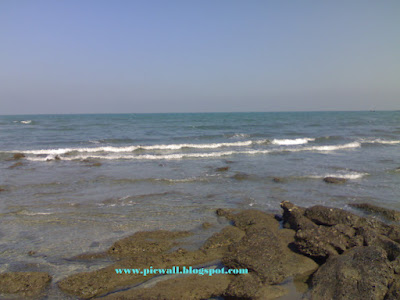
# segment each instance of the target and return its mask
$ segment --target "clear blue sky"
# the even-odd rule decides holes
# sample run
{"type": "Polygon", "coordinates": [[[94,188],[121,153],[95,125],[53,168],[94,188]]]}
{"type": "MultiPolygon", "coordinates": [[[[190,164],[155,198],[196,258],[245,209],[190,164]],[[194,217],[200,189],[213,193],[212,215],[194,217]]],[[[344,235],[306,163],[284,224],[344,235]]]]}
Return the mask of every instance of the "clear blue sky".
{"type": "Polygon", "coordinates": [[[57,1],[31,0],[0,0],[0,114],[57,113],[100,113],[256,111],[339,110],[383,110],[400,109],[400,1],[336,0],[329,1],[207,0],[188,1],[166,0],[123,1],[119,0],[61,0],[57,1]]]}

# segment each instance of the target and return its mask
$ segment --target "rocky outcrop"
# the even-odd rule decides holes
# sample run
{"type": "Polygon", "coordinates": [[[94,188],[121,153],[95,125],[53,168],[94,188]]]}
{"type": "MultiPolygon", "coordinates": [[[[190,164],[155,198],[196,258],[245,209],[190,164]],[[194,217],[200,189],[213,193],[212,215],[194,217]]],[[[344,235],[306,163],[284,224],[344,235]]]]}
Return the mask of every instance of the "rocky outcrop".
{"type": "Polygon", "coordinates": [[[49,274],[42,272],[10,272],[0,274],[0,293],[5,294],[15,294],[21,297],[29,297],[36,296],[43,292],[50,283],[51,281],[51,277],[49,274]]]}
{"type": "Polygon", "coordinates": [[[321,266],[313,277],[312,282],[311,299],[320,300],[318,299],[334,300],[379,299],[383,299],[387,293],[389,284],[393,281],[393,271],[390,266],[385,251],[379,247],[369,246],[368,247],[361,246],[352,249],[342,255],[329,258],[325,264],[321,266]]]}
{"type": "Polygon", "coordinates": [[[350,203],[349,206],[368,212],[380,215],[389,220],[394,221],[400,221],[400,212],[390,209],[383,208],[381,207],[366,203],[350,203]]]}

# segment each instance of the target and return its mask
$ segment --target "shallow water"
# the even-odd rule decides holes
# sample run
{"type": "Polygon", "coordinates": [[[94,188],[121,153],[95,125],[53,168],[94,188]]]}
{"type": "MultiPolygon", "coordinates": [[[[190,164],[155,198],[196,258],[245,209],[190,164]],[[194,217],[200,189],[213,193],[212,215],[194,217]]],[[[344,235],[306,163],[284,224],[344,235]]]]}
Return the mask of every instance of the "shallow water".
{"type": "Polygon", "coordinates": [[[168,229],[196,229],[205,221],[219,224],[213,212],[219,207],[254,208],[279,212],[279,202],[289,200],[304,207],[320,204],[348,209],[347,203],[366,202],[400,210],[400,112],[303,112],[297,113],[166,114],[0,116],[0,188],[4,189],[0,194],[0,270],[37,269],[48,271],[57,280],[74,272],[99,268],[101,264],[89,266],[77,263],[72,264],[66,259],[79,253],[105,250],[113,241],[139,230],[168,229]],[[345,185],[332,185],[322,181],[327,175],[349,179],[345,185]],[[17,161],[9,160],[16,153],[23,153],[25,157],[17,161]],[[282,177],[283,183],[273,182],[274,177],[282,177]],[[35,251],[36,255],[28,256],[28,251],[35,251]],[[222,167],[230,167],[225,171],[217,171],[222,167]],[[21,166],[12,166],[17,162],[22,162],[21,166]]]}

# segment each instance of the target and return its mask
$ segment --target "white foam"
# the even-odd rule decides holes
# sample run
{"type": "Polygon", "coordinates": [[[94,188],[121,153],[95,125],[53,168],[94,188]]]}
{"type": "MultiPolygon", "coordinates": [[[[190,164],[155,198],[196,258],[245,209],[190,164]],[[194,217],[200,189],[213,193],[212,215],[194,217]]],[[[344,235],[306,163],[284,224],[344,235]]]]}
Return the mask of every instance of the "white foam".
{"type": "Polygon", "coordinates": [[[310,141],[314,141],[316,139],[314,138],[299,138],[295,139],[273,139],[271,143],[277,145],[297,145],[306,144],[310,141]]]}
{"type": "Polygon", "coordinates": [[[351,143],[339,145],[320,146],[307,147],[299,149],[297,150],[302,151],[306,150],[317,151],[333,151],[337,150],[346,149],[357,148],[361,146],[362,145],[358,142],[353,142],[351,143]]]}
{"type": "Polygon", "coordinates": [[[354,172],[350,172],[348,173],[341,173],[333,174],[315,175],[308,176],[306,177],[313,178],[318,178],[333,177],[337,178],[350,179],[350,180],[355,179],[359,179],[369,175],[369,173],[354,172]]]}
{"type": "Polygon", "coordinates": [[[363,143],[371,143],[388,144],[400,144],[400,140],[391,140],[393,141],[385,140],[378,139],[370,140],[364,139],[360,141],[363,143]]]}
{"type": "Polygon", "coordinates": [[[32,120],[22,120],[24,121],[20,121],[20,123],[25,124],[31,124],[32,122],[32,120]]]}

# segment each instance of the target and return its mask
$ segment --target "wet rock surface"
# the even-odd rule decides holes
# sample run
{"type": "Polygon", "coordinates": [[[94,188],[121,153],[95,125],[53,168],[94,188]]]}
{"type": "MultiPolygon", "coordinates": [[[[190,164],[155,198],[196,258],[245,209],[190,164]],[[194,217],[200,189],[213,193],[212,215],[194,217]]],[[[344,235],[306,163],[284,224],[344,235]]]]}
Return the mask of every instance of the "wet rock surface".
{"type": "Polygon", "coordinates": [[[390,209],[383,208],[381,207],[366,203],[350,203],[349,206],[368,212],[373,213],[380,215],[389,220],[396,221],[400,221],[400,212],[390,209]]]}
{"type": "Polygon", "coordinates": [[[178,232],[162,231],[139,232],[115,242],[106,252],[81,254],[71,259],[82,260],[110,259],[110,265],[97,271],[75,274],[61,280],[58,285],[62,291],[84,299],[103,296],[107,299],[205,299],[216,297],[223,299],[276,299],[286,294],[285,283],[289,280],[302,282],[302,293],[311,299],[398,299],[398,288],[400,284],[400,243],[400,226],[396,224],[389,225],[375,218],[365,218],[344,210],[317,205],[309,208],[299,207],[285,200],[281,205],[283,212],[282,217],[278,218],[272,214],[253,209],[247,210],[216,209],[217,216],[230,220],[231,224],[210,236],[198,250],[186,250],[182,239],[193,233],[185,231],[178,232]],[[209,276],[190,275],[174,277],[167,275],[151,279],[155,275],[127,274],[116,274],[115,269],[139,268],[143,269],[150,267],[168,269],[174,266],[200,268],[208,266],[229,269],[247,269],[247,274],[224,274],[209,276]]]}
{"type": "Polygon", "coordinates": [[[348,179],[343,178],[333,177],[325,177],[323,180],[324,182],[334,184],[342,184],[348,181],[346,180],[348,179]]]}
{"type": "Polygon", "coordinates": [[[30,297],[39,295],[43,291],[44,291],[51,281],[51,277],[49,274],[42,272],[9,272],[0,274],[0,294],[16,294],[22,297],[30,297]]]}
{"type": "Polygon", "coordinates": [[[383,299],[387,293],[389,284],[393,281],[393,270],[390,268],[385,251],[378,247],[371,246],[367,247],[356,247],[342,255],[330,258],[325,264],[321,266],[314,276],[312,282],[311,299],[379,299],[383,299]]]}

